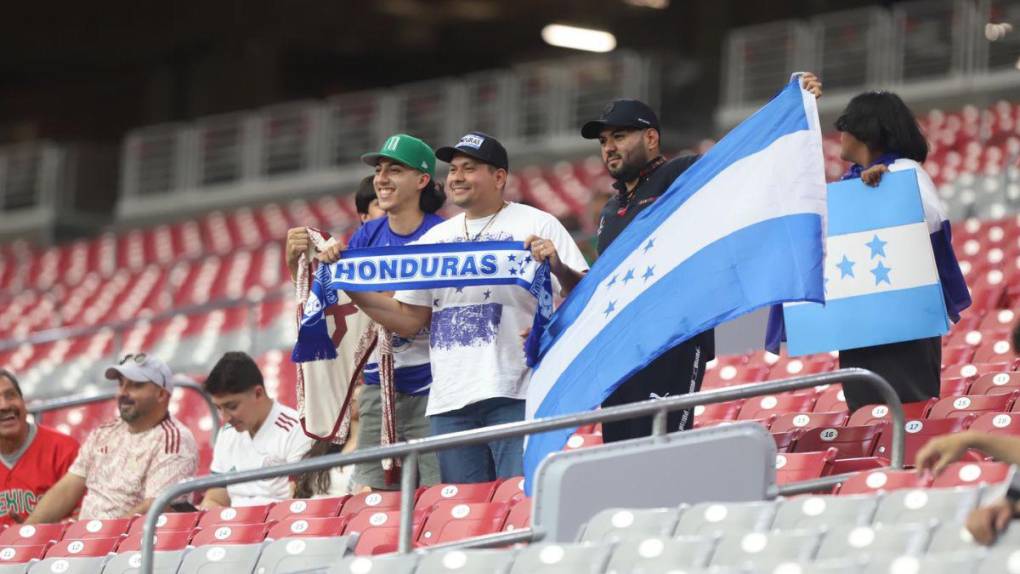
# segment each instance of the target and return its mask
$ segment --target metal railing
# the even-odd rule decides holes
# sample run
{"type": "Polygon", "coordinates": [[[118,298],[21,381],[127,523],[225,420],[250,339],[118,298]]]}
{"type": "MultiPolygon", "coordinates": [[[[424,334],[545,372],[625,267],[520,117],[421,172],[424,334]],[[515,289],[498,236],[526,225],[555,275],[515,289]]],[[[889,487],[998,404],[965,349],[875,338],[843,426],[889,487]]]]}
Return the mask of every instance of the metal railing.
{"type": "MultiPolygon", "coordinates": [[[[184,495],[204,489],[225,487],[232,484],[325,470],[344,465],[376,461],[387,458],[402,460],[399,541],[398,552],[405,553],[412,551],[412,525],[414,494],[417,481],[417,457],[422,453],[556,430],[572,428],[586,424],[623,420],[653,414],[652,435],[659,437],[666,435],[668,412],[762,395],[788,392],[829,384],[857,385],[865,384],[876,388],[888,406],[892,419],[891,468],[902,469],[905,419],[901,402],[890,384],[875,373],[861,369],[845,369],[833,372],[789,379],[744,385],[603,409],[591,412],[498,425],[481,429],[458,432],[345,454],[328,455],[287,464],[240,472],[220,474],[187,480],[168,488],[156,497],[145,516],[142,543],[141,573],[152,573],[154,554],[154,537],[159,516],[172,501],[184,495]]],[[[780,495],[808,492],[838,483],[851,475],[840,475],[779,487],[775,494],[780,495]]],[[[540,530],[487,537],[483,541],[492,544],[525,541],[542,538],[540,530]]]]}
{"type": "MultiPolygon", "coordinates": [[[[30,402],[26,407],[27,411],[32,414],[37,425],[42,422],[43,414],[47,412],[113,400],[117,397],[117,390],[112,389],[90,394],[76,395],[55,399],[30,402]]],[[[209,394],[195,381],[183,375],[175,375],[173,379],[175,387],[181,388],[192,391],[198,394],[209,408],[212,425],[210,446],[214,445],[220,429],[221,423],[218,411],[209,394]]]]}

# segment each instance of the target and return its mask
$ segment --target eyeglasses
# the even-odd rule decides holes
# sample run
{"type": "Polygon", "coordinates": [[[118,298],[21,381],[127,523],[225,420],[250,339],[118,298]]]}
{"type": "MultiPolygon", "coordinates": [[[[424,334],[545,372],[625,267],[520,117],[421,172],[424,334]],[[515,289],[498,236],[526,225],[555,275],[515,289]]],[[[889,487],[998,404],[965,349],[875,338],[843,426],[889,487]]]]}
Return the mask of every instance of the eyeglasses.
{"type": "Polygon", "coordinates": [[[148,356],[144,353],[129,353],[123,357],[119,363],[121,365],[123,365],[129,361],[133,360],[136,364],[144,364],[148,356]]]}

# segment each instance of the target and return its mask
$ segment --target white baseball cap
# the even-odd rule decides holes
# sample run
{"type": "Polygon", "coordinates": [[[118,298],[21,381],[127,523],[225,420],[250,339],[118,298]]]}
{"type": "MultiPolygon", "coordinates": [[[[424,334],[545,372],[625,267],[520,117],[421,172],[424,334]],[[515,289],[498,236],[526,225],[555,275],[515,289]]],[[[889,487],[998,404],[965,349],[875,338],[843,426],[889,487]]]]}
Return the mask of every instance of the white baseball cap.
{"type": "Polygon", "coordinates": [[[116,381],[121,376],[129,380],[137,382],[151,382],[171,392],[174,387],[172,371],[163,361],[153,356],[149,356],[144,353],[128,354],[119,364],[106,367],[105,378],[116,381]]]}

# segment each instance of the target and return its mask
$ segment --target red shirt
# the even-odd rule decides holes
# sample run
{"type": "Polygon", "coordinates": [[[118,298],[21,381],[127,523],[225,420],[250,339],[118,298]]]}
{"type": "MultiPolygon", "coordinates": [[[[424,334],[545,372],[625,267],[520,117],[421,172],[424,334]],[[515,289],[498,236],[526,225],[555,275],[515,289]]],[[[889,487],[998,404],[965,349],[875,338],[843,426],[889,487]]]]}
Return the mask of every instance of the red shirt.
{"type": "Polygon", "coordinates": [[[76,440],[55,430],[37,425],[35,435],[31,443],[10,469],[0,461],[0,526],[14,523],[8,514],[12,512],[25,516],[32,512],[44,493],[63,477],[77,456],[79,446],[76,440]]]}

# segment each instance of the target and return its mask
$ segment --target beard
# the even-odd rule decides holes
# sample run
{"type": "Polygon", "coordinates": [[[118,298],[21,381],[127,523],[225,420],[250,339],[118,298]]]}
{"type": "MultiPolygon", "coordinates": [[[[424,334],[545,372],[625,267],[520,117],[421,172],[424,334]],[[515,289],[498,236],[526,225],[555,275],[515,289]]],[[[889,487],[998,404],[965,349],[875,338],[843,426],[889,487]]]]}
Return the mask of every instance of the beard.
{"type": "Polygon", "coordinates": [[[126,422],[131,423],[138,419],[142,414],[138,409],[137,403],[133,402],[120,401],[118,404],[118,408],[121,419],[126,422]]]}
{"type": "Polygon", "coordinates": [[[611,176],[618,181],[627,182],[632,181],[638,178],[642,170],[648,163],[647,154],[642,150],[635,149],[631,155],[625,158],[621,156],[621,164],[614,170],[607,167],[611,176]]]}

